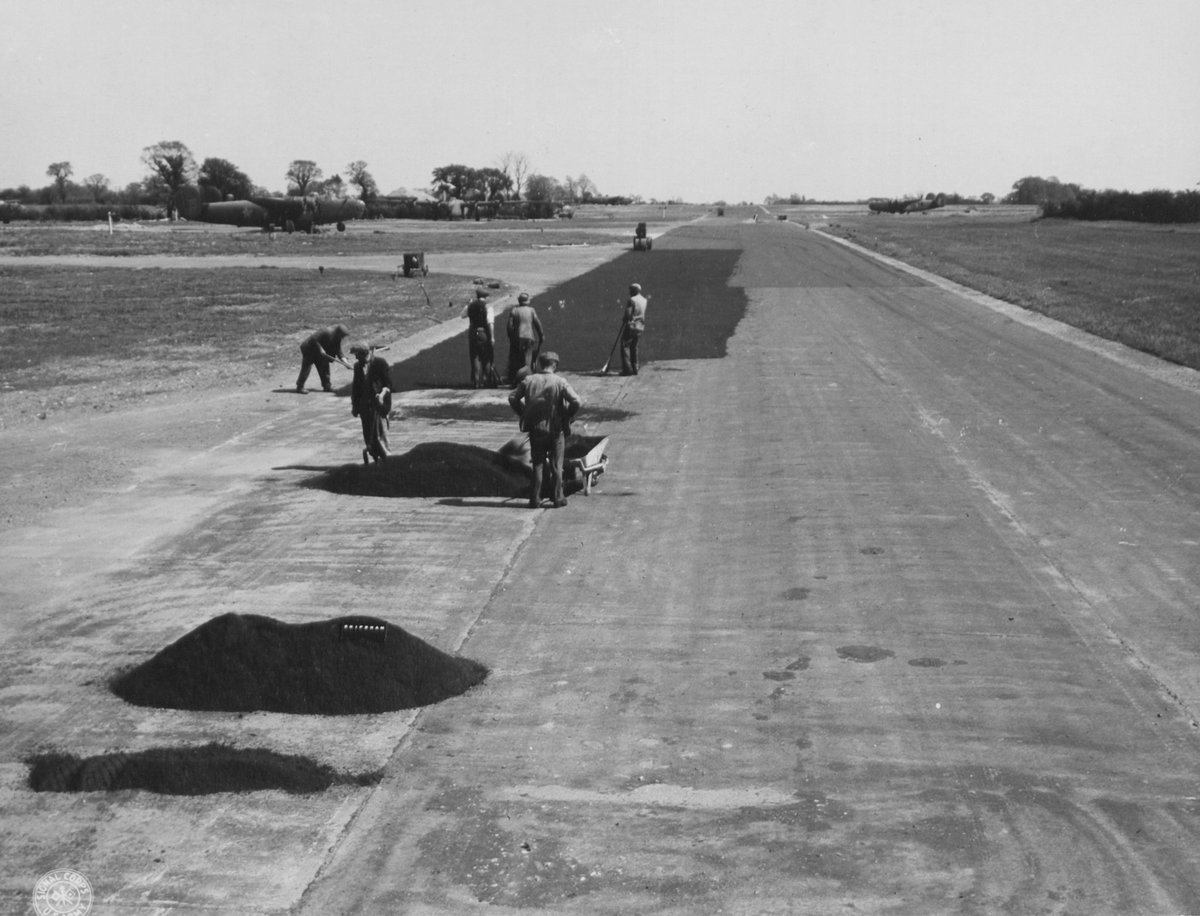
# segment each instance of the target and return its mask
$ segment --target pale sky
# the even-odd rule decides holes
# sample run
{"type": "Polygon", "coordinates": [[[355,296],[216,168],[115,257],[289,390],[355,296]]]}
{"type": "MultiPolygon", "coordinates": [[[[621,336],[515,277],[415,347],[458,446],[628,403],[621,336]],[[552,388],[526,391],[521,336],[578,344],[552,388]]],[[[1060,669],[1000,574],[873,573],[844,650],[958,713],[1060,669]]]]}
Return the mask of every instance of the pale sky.
{"type": "Polygon", "coordinates": [[[760,200],[772,193],[847,200],[938,191],[1003,195],[1021,176],[1038,175],[1098,188],[1194,190],[1200,181],[1200,2],[1194,0],[334,0],[0,0],[0,187],[48,185],[47,165],[69,160],[75,182],[100,172],[117,188],[146,177],[141,150],[161,141],[182,141],[197,159],[227,158],[258,184],[282,192],[290,161],[311,158],[329,177],[364,159],[382,191],[429,186],[433,168],[451,163],[491,167],[505,151],[525,153],[536,172],[559,178],[586,174],[602,193],[696,202],[760,200]]]}

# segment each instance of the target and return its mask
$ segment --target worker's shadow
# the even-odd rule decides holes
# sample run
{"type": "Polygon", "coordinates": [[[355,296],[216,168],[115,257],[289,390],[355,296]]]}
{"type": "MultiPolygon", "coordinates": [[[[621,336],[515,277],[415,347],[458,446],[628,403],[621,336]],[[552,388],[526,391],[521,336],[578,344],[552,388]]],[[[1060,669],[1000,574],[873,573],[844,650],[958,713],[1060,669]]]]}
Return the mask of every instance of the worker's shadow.
{"type": "Polygon", "coordinates": [[[437,505],[459,508],[483,508],[504,509],[525,508],[526,498],[522,496],[492,499],[486,500],[457,497],[438,499],[437,505]]]}

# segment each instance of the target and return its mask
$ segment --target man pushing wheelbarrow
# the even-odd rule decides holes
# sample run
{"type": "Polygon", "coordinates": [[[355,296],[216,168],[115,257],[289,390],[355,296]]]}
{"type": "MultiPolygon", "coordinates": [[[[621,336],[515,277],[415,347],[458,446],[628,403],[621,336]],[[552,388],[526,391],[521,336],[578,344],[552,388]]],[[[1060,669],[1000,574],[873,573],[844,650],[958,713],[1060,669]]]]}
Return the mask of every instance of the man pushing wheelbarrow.
{"type": "Polygon", "coordinates": [[[532,464],[532,480],[528,508],[540,508],[544,469],[549,466],[553,491],[553,507],[558,508],[568,505],[563,489],[563,464],[565,448],[565,436],[571,420],[582,406],[582,401],[566,379],[556,374],[558,355],[547,350],[538,357],[538,371],[524,376],[509,396],[510,405],[520,418],[520,429],[529,434],[530,455],[532,464]]]}

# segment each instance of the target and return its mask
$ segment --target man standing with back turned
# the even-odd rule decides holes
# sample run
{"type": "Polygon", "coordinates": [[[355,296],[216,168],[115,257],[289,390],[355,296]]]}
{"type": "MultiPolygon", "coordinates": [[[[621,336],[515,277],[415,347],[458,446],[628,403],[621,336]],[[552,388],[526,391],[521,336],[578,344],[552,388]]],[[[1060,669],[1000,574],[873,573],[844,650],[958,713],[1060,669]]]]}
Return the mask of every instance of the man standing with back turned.
{"type": "Polygon", "coordinates": [[[494,386],[496,376],[493,363],[494,359],[494,347],[491,310],[487,302],[487,292],[481,289],[476,289],[472,301],[467,305],[468,331],[468,344],[470,364],[470,375],[472,387],[477,389],[487,386],[494,386]]]}
{"type": "Polygon", "coordinates": [[[528,508],[540,508],[544,467],[549,464],[552,477],[554,508],[564,507],[568,504],[563,491],[563,466],[565,447],[565,429],[581,406],[582,401],[567,381],[556,373],[558,362],[557,354],[548,351],[540,355],[538,362],[539,371],[525,376],[509,396],[510,405],[520,418],[520,429],[529,434],[533,476],[528,508]]]}
{"type": "Polygon", "coordinates": [[[623,318],[623,330],[621,342],[622,375],[638,375],[638,351],[640,339],[645,327],[645,318],[648,302],[641,292],[641,284],[633,283],[630,287],[630,296],[625,307],[623,318]]]}
{"type": "Polygon", "coordinates": [[[533,372],[533,364],[544,342],[544,333],[539,317],[530,303],[529,294],[521,293],[518,297],[518,304],[510,310],[507,325],[507,334],[509,342],[508,377],[509,385],[515,387],[521,378],[533,372]]]}

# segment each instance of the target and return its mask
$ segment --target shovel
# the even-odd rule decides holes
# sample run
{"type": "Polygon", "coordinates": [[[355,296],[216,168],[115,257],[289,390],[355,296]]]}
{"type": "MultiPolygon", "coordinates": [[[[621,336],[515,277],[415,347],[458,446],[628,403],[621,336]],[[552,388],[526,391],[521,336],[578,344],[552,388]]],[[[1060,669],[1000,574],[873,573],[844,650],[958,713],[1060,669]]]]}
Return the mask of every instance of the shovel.
{"type": "Polygon", "coordinates": [[[600,369],[601,374],[607,374],[614,354],[623,334],[626,322],[623,320],[619,329],[618,334],[614,342],[609,355],[601,370],[600,369]]]}

